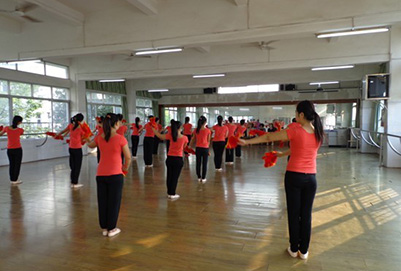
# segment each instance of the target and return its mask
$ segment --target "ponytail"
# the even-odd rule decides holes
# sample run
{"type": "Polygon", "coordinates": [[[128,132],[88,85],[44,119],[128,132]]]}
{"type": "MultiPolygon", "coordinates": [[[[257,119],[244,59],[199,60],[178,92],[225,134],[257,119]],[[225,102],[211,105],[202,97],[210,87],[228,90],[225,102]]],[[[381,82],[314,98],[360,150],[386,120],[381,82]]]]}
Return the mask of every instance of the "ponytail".
{"type": "Polygon", "coordinates": [[[244,125],[245,124],[245,120],[243,119],[242,120],[241,118],[240,125],[244,125]]]}
{"type": "Polygon", "coordinates": [[[17,115],[13,117],[12,124],[12,128],[15,129],[16,129],[19,123],[23,121],[23,118],[20,116],[17,115]]]}
{"type": "Polygon", "coordinates": [[[228,119],[229,123],[232,123],[233,121],[233,117],[231,115],[228,119]]]}
{"type": "Polygon", "coordinates": [[[190,119],[189,117],[185,117],[185,124],[189,123],[190,119]]]}
{"type": "Polygon", "coordinates": [[[119,120],[118,116],[116,114],[112,113],[108,113],[104,119],[103,123],[103,127],[104,137],[106,141],[107,142],[108,142],[111,136],[111,131],[119,120]]]}
{"type": "Polygon", "coordinates": [[[296,110],[298,113],[304,113],[304,116],[306,120],[313,122],[315,138],[317,142],[321,145],[323,141],[324,134],[323,129],[323,127],[320,116],[316,113],[314,105],[311,101],[306,100],[298,103],[296,110]]]}
{"type": "Polygon", "coordinates": [[[220,126],[222,126],[223,118],[220,114],[217,118],[218,124],[220,126]]]}
{"type": "Polygon", "coordinates": [[[201,128],[207,121],[206,117],[202,116],[198,119],[198,124],[196,129],[196,133],[198,134],[201,128]]]}
{"type": "Polygon", "coordinates": [[[172,120],[171,123],[171,128],[172,138],[174,142],[176,142],[178,138],[178,131],[181,126],[181,122],[172,120]]]}
{"type": "Polygon", "coordinates": [[[74,125],[73,130],[76,130],[74,129],[78,128],[80,121],[81,123],[84,119],[84,118],[83,114],[79,113],[77,114],[73,117],[71,121],[74,125]]]}
{"type": "Polygon", "coordinates": [[[141,118],[137,117],[135,119],[135,125],[137,129],[139,129],[139,125],[140,119],[141,118]]]}

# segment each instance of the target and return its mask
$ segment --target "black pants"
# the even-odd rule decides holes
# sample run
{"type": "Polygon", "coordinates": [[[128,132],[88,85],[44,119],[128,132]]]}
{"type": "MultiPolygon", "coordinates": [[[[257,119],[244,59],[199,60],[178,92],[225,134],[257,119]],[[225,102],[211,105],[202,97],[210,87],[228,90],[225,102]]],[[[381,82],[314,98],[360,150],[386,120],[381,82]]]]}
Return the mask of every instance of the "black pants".
{"type": "Polygon", "coordinates": [[[139,141],[139,136],[132,135],[131,137],[132,147],[132,156],[136,157],[137,156],[137,152],[139,141]]]}
{"type": "Polygon", "coordinates": [[[239,144],[235,149],[235,156],[237,157],[241,157],[241,153],[242,155],[241,151],[241,147],[239,144]]]}
{"type": "Polygon", "coordinates": [[[175,195],[176,193],[176,189],[178,182],[179,177],[183,166],[183,158],[178,156],[167,156],[166,162],[167,170],[167,183],[166,181],[167,187],[167,194],[170,195],[175,195]]]}
{"type": "Polygon", "coordinates": [[[7,154],[9,161],[9,171],[10,181],[14,181],[13,182],[17,181],[20,173],[21,164],[22,160],[23,153],[22,148],[19,148],[15,149],[7,149],[7,154]]]}
{"type": "Polygon", "coordinates": [[[198,179],[204,179],[206,178],[208,159],[209,154],[209,150],[208,148],[204,148],[196,147],[196,171],[198,179]],[[201,171],[201,164],[202,166],[202,174],[201,171]]]}
{"type": "Polygon", "coordinates": [[[122,191],[124,179],[122,174],[117,175],[105,176],[96,176],[97,188],[98,210],[100,228],[110,230],[116,228],[121,202],[122,195],[122,191]]]}
{"type": "Polygon", "coordinates": [[[154,138],[153,154],[158,154],[158,148],[160,140],[156,135],[154,138]]]}
{"type": "MultiPolygon", "coordinates": [[[[191,141],[192,136],[190,135],[185,135],[188,139],[188,146],[189,148],[189,144],[191,141]]],[[[188,154],[188,152],[185,152],[183,153],[188,154]]]]}
{"type": "Polygon", "coordinates": [[[97,161],[99,164],[100,160],[100,150],[98,146],[97,148],[97,161]]]}
{"type": "Polygon", "coordinates": [[[225,145],[226,144],[225,141],[217,141],[213,142],[214,157],[214,161],[215,167],[216,169],[220,169],[221,167],[223,156],[225,145]]]}
{"type": "Polygon", "coordinates": [[[170,145],[170,140],[166,140],[166,153],[168,156],[168,153],[170,145]]]}
{"type": "Polygon", "coordinates": [[[285,186],[287,206],[288,220],[289,232],[291,249],[294,253],[299,250],[304,254],[308,251],[311,234],[311,230],[312,208],[317,186],[315,174],[307,174],[287,171],[285,175],[285,186]]]}
{"type": "Polygon", "coordinates": [[[143,145],[144,155],[144,159],[145,165],[152,165],[153,162],[152,153],[153,155],[154,139],[153,137],[145,137],[144,140],[143,145]]]}
{"type": "Polygon", "coordinates": [[[234,149],[226,149],[226,162],[233,162],[234,160],[234,149]]]}
{"type": "Polygon", "coordinates": [[[82,164],[83,153],[81,148],[77,149],[75,149],[69,148],[69,152],[70,156],[69,162],[71,171],[70,177],[72,185],[73,184],[77,184],[78,182],[79,177],[82,164]]]}

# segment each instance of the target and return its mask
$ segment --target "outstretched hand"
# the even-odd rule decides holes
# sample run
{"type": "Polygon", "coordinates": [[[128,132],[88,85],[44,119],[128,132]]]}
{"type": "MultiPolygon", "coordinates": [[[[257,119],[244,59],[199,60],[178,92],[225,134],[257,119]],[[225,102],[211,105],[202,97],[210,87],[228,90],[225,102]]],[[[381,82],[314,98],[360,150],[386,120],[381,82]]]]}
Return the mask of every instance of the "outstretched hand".
{"type": "Polygon", "coordinates": [[[238,145],[245,146],[249,144],[245,141],[247,140],[241,139],[239,139],[238,144],[238,145]]]}

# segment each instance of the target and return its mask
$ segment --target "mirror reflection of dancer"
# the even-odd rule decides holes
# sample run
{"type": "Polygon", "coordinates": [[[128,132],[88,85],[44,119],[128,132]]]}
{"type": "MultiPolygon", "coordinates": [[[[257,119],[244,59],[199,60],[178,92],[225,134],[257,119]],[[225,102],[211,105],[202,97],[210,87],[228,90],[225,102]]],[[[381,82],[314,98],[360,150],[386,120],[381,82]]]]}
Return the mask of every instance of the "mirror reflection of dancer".
{"type": "MultiPolygon", "coordinates": [[[[103,132],[102,124],[104,117],[102,116],[96,119],[97,125],[96,123],[95,132],[94,130],[93,133],[94,135],[96,131],[97,136],[98,135],[101,135],[103,132]]],[[[100,151],[98,147],[97,149],[97,163],[99,163],[100,159],[100,151]]]]}
{"type": "Polygon", "coordinates": [[[226,143],[226,140],[228,136],[229,130],[227,126],[223,124],[223,118],[220,114],[217,118],[218,123],[212,127],[213,132],[214,130],[214,135],[212,140],[212,144],[214,153],[214,162],[216,171],[222,171],[222,166],[221,168],[222,163],[223,155],[226,143]]]}
{"type": "MultiPolygon", "coordinates": [[[[185,117],[185,123],[183,125],[183,134],[187,137],[189,142],[191,141],[192,133],[192,124],[188,122],[190,122],[190,118],[189,117],[185,117]]],[[[186,152],[184,152],[186,156],[188,156],[190,155],[186,152]]]]}
{"type": "Polygon", "coordinates": [[[132,147],[132,153],[133,159],[136,159],[137,157],[137,152],[139,141],[139,137],[142,132],[144,126],[140,125],[140,118],[138,117],[135,118],[135,123],[131,125],[131,129],[133,130],[131,137],[132,147]]]}
{"type": "MultiPolygon", "coordinates": [[[[228,119],[228,123],[225,125],[228,129],[228,134],[227,139],[234,135],[237,129],[237,124],[236,126],[233,122],[233,117],[230,116],[228,119]]],[[[226,164],[231,165],[233,165],[234,159],[234,148],[226,148],[226,164]]]]}
{"type": "MultiPolygon", "coordinates": [[[[246,133],[247,128],[245,124],[245,120],[243,118],[240,122],[240,124],[237,129],[235,134],[237,135],[237,134],[241,136],[241,137],[245,136],[245,131],[246,133]]],[[[241,147],[239,144],[235,149],[235,154],[237,158],[240,158],[242,153],[241,152],[241,147]]]]}
{"type": "Polygon", "coordinates": [[[311,234],[311,230],[312,208],[317,186],[316,179],[316,160],[317,152],[323,141],[323,128],[320,117],[316,112],[313,103],[309,101],[301,101],[296,108],[296,124],[285,130],[279,132],[271,133],[249,140],[240,140],[240,144],[253,144],[276,141],[290,141],[290,149],[283,153],[279,152],[277,156],[281,157],[291,155],[285,175],[285,186],[287,206],[289,234],[290,238],[290,245],[287,250],[291,257],[296,257],[298,256],[302,259],[307,259],[309,254],[309,246],[311,234]]]}
{"type": "Polygon", "coordinates": [[[154,136],[155,136],[152,128],[152,124],[150,121],[153,117],[151,114],[149,117],[149,122],[145,124],[144,128],[146,132],[144,137],[143,146],[143,153],[144,157],[145,167],[153,167],[153,156],[152,158],[154,143],[154,136]]]}
{"type": "Polygon", "coordinates": [[[182,128],[181,122],[172,120],[171,123],[171,131],[167,134],[163,134],[159,133],[156,129],[153,129],[156,136],[162,140],[166,140],[170,142],[169,148],[166,161],[167,171],[167,182],[166,180],[167,188],[167,194],[169,199],[173,200],[177,199],[181,196],[176,193],[176,189],[178,182],[179,177],[184,163],[183,160],[183,149],[187,146],[188,142],[188,138],[184,135],[181,134],[182,128]]]}
{"type": "Polygon", "coordinates": [[[190,145],[193,145],[193,142],[196,142],[196,170],[198,181],[204,183],[207,181],[206,177],[209,152],[209,147],[211,136],[211,130],[206,127],[207,123],[207,119],[203,116],[201,116],[198,121],[198,125],[193,134],[190,145]]]}
{"type": "Polygon", "coordinates": [[[7,133],[8,142],[7,147],[7,154],[9,161],[9,171],[10,181],[12,185],[17,185],[22,183],[22,181],[18,179],[20,172],[21,165],[23,153],[20,141],[20,136],[24,133],[24,129],[17,127],[22,123],[23,119],[21,116],[16,116],[13,117],[12,125],[5,127],[0,133],[0,137],[6,133],[7,133]]]}
{"type": "Polygon", "coordinates": [[[83,153],[82,150],[82,138],[85,134],[83,130],[79,124],[84,121],[84,117],[80,112],[71,118],[71,122],[64,130],[60,132],[57,136],[70,134],[69,152],[70,156],[69,162],[71,171],[70,177],[71,181],[71,188],[79,188],[83,186],[83,184],[78,184],[79,177],[82,164],[83,153]]]}
{"type": "Polygon", "coordinates": [[[104,119],[103,124],[103,134],[95,137],[93,141],[88,142],[88,147],[93,148],[98,146],[102,154],[97,170],[96,176],[98,204],[99,222],[103,236],[113,237],[122,231],[116,227],[121,203],[123,183],[124,179],[123,172],[127,172],[131,161],[131,155],[126,138],[117,133],[117,129],[119,128],[119,120],[116,114],[108,113],[104,119]],[[124,156],[125,163],[122,165],[121,152],[124,156]]]}
{"type": "MultiPolygon", "coordinates": [[[[158,137],[154,137],[154,143],[153,150],[153,154],[156,155],[158,154],[158,148],[160,141],[158,137]]],[[[157,131],[160,133],[163,129],[162,125],[160,124],[160,120],[157,116],[155,119],[155,121],[157,125],[157,131]]]]}

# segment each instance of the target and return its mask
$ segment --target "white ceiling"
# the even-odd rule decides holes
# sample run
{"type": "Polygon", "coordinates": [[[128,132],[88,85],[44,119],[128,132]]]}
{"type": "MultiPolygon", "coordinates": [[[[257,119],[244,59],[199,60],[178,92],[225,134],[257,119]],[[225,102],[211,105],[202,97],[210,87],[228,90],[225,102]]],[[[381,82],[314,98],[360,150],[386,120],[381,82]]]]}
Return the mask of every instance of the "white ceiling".
{"type": "Polygon", "coordinates": [[[288,1],[266,0],[66,0],[32,0],[24,1],[0,0],[0,9],[10,10],[27,3],[35,3],[38,7],[26,14],[44,22],[33,23],[13,15],[0,13],[0,60],[39,58],[55,62],[68,63],[76,79],[91,80],[122,77],[135,80],[137,88],[158,87],[183,88],[228,85],[243,85],[257,83],[304,83],[320,79],[347,81],[360,81],[362,73],[379,72],[378,64],[389,61],[391,52],[391,33],[386,33],[321,40],[314,37],[316,33],[350,28],[386,25],[398,29],[401,21],[401,0],[337,0],[294,0],[288,1]],[[129,57],[132,52],[141,48],[159,47],[178,46],[184,47],[184,52],[147,58],[129,57]],[[309,72],[312,66],[356,64],[356,68],[345,72],[309,72]],[[226,72],[226,78],[193,81],[192,74],[226,72]],[[271,48],[263,50],[258,46],[258,42],[270,42],[271,48]]]}

